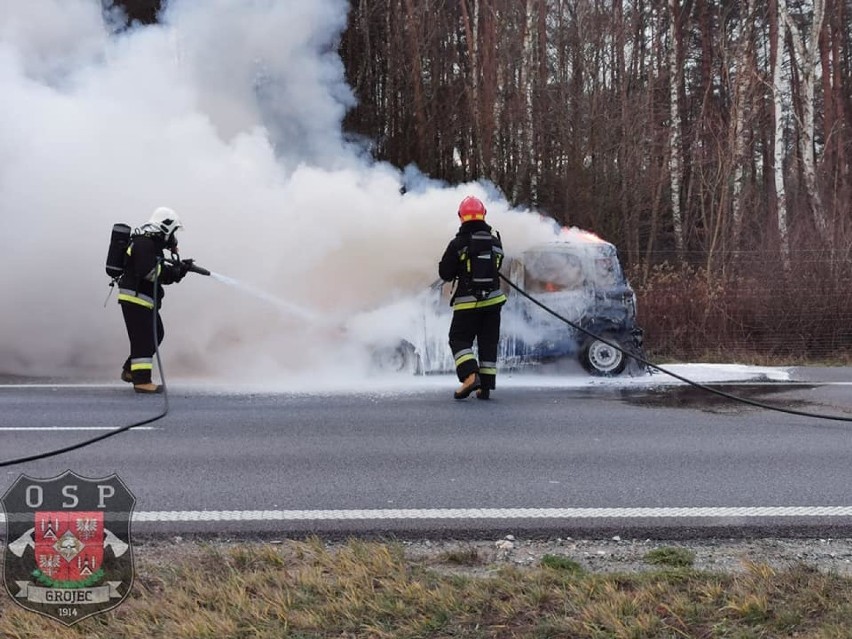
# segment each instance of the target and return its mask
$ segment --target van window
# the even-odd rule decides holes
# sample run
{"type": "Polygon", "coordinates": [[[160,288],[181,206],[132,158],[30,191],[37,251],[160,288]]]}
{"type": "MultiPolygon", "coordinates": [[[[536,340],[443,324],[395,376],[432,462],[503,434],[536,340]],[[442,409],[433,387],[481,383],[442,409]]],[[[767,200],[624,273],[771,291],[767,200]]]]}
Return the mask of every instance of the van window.
{"type": "Polygon", "coordinates": [[[612,288],[618,285],[621,279],[621,272],[617,260],[613,255],[606,257],[598,257],[595,261],[595,283],[598,288],[612,288]]]}
{"type": "Polygon", "coordinates": [[[531,293],[541,293],[580,290],[584,287],[585,275],[580,257],[569,252],[561,251],[553,251],[551,252],[529,252],[524,255],[525,277],[525,289],[531,293]]]}

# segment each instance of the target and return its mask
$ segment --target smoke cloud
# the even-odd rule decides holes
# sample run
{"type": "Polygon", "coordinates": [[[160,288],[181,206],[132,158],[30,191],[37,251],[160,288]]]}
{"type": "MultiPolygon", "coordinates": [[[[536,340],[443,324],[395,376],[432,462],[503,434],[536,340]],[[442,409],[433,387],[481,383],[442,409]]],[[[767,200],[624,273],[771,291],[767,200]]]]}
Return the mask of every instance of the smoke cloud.
{"type": "MultiPolygon", "coordinates": [[[[158,205],[176,209],[186,226],[179,232],[180,254],[223,276],[220,280],[189,274],[181,284],[167,287],[162,309],[167,335],[162,350],[169,374],[230,380],[296,375],[320,369],[353,372],[363,365],[363,354],[341,327],[354,315],[416,295],[437,278],[437,261],[457,227],[456,209],[463,196],[473,193],[487,201],[490,223],[501,231],[509,256],[553,235],[552,225],[535,214],[510,210],[505,201],[485,185],[442,186],[411,169],[406,171],[364,160],[363,152],[344,141],[340,122],[353,101],[335,45],[346,23],[347,1],[172,0],[158,25],[117,32],[104,18],[99,0],[14,0],[0,4],[0,285],[0,373],[115,379],[129,347],[115,295],[103,306],[109,289],[103,267],[112,223],[123,222],[138,228],[158,205]],[[244,286],[228,286],[229,277],[244,286]]],[[[380,313],[373,315],[377,334],[384,330],[380,313]]]]}

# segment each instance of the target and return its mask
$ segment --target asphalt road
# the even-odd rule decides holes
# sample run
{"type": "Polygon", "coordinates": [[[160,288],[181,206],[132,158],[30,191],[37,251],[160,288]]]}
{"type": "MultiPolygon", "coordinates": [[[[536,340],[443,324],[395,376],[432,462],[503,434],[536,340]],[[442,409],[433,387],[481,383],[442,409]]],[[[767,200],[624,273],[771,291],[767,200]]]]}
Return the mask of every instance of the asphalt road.
{"type": "MultiPolygon", "coordinates": [[[[226,393],[176,385],[169,394],[170,412],[144,430],[134,430],[62,456],[0,469],[0,493],[20,475],[49,478],[69,469],[88,478],[118,474],[136,496],[134,535],[206,534],[271,537],[311,533],[462,537],[511,532],[532,535],[610,534],[679,537],[775,534],[845,536],[852,534],[852,423],[788,415],[747,406],[683,387],[545,386],[504,384],[491,402],[450,400],[451,379],[444,385],[433,383],[396,392],[303,393],[226,393]]],[[[164,398],[134,395],[126,386],[111,385],[89,387],[0,385],[0,458],[7,460],[65,446],[158,413],[164,398]]],[[[785,407],[852,417],[852,386],[830,383],[725,386],[724,390],[785,407]]]]}

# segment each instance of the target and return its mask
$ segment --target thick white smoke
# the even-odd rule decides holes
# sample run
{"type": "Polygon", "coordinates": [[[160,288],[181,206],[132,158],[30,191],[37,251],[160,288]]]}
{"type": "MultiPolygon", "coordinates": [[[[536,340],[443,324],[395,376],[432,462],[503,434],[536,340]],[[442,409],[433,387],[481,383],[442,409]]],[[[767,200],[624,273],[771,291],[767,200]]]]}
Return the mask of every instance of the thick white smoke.
{"type": "Polygon", "coordinates": [[[278,306],[214,279],[191,274],[179,285],[168,287],[163,309],[167,337],[162,350],[173,375],[209,375],[228,380],[353,366],[344,356],[356,351],[337,327],[347,316],[421,290],[437,277],[437,261],[458,224],[455,211],[463,195],[476,194],[488,202],[490,223],[501,231],[509,254],[552,236],[551,226],[536,215],[516,212],[477,184],[443,188],[429,185],[401,196],[402,173],[386,165],[369,164],[343,140],[340,123],[352,101],[334,45],[346,23],[347,2],[340,0],[172,0],[160,26],[138,28],[115,35],[104,21],[99,0],[9,0],[0,4],[0,298],[0,373],[114,378],[129,348],[115,297],[103,308],[108,289],[104,263],[112,223],[121,221],[139,227],[158,205],[177,209],[186,227],[179,234],[181,255],[287,303],[278,306]],[[317,316],[286,312],[288,304],[317,316]]]}

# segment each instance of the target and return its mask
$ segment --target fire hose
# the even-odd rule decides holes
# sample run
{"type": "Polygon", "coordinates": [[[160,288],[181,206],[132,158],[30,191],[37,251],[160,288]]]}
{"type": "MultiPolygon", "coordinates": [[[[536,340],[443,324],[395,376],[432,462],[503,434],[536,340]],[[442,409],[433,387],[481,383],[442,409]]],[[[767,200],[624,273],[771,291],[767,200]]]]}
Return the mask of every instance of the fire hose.
{"type": "MultiPolygon", "coordinates": [[[[168,388],[160,354],[157,336],[158,298],[159,269],[155,269],[152,321],[153,319],[154,352],[162,383],[163,391],[163,406],[161,411],[155,416],[114,429],[92,438],[61,448],[12,460],[0,461],[0,468],[34,461],[56,456],[86,447],[132,429],[153,423],[165,417],[169,411],[168,388]]],[[[194,259],[180,260],[187,272],[192,272],[202,275],[210,275],[210,271],[194,264],[194,259]]],[[[173,260],[163,260],[173,266],[179,263],[173,260]]]]}

